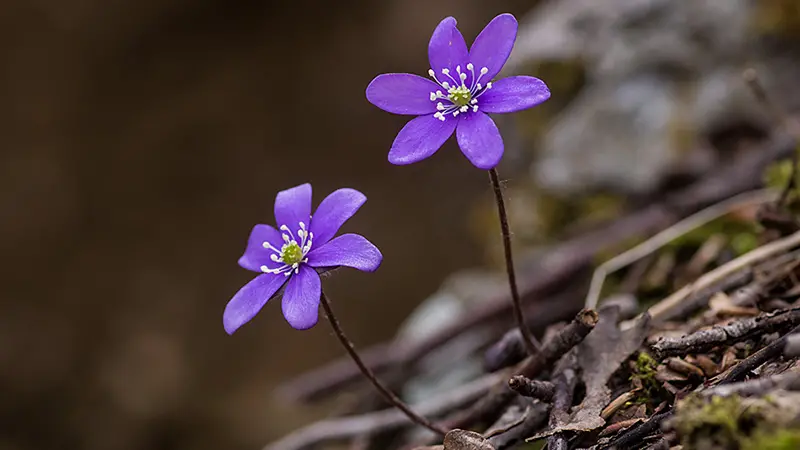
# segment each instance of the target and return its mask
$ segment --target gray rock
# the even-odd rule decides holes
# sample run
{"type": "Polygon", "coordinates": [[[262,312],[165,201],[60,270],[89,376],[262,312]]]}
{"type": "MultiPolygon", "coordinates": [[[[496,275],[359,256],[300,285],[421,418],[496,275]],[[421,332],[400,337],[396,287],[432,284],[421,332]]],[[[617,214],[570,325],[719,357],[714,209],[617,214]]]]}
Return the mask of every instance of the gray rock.
{"type": "Polygon", "coordinates": [[[772,92],[782,92],[782,84],[772,80],[787,80],[800,71],[799,59],[786,56],[786,49],[775,52],[766,51],[764,43],[754,38],[750,25],[754,0],[565,0],[545,3],[522,20],[517,44],[506,72],[518,72],[534,63],[561,61],[582,61],[586,75],[586,84],[553,120],[548,130],[534,142],[526,142],[537,149],[537,158],[531,170],[534,181],[547,188],[567,192],[606,188],[635,193],[650,192],[672,173],[697,174],[712,167],[721,156],[704,143],[714,134],[742,124],[765,130],[771,125],[763,107],[759,105],[741,78],[742,70],[753,65],[763,68],[765,83],[772,92]]]}

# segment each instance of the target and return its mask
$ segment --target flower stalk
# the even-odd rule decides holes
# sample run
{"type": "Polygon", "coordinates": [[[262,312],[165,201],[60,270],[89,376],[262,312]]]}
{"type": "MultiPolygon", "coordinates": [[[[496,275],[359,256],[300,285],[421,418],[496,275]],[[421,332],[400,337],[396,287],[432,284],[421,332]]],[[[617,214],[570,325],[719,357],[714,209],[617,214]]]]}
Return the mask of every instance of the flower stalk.
{"type": "Polygon", "coordinates": [[[384,399],[404,413],[410,420],[422,426],[439,435],[443,436],[449,431],[440,426],[435,424],[414,412],[411,408],[396,395],[379,381],[373,371],[366,365],[358,354],[352,342],[345,334],[334,313],[326,294],[322,290],[320,300],[331,325],[338,339],[363,374],[368,379],[384,398],[384,399]]]}
{"type": "Polygon", "coordinates": [[[540,345],[538,341],[532,334],[530,330],[525,323],[524,315],[517,285],[512,253],[510,230],[502,189],[496,168],[488,170],[496,200],[501,228],[502,233],[506,267],[511,295],[515,319],[522,335],[524,344],[529,355],[532,355],[539,351],[540,345]]]}

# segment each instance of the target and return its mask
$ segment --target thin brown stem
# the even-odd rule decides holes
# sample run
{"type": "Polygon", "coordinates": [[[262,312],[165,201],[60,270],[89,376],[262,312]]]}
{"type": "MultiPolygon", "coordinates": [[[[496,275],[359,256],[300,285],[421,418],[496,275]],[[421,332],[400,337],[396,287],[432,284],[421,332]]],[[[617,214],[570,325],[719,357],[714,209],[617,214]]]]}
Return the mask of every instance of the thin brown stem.
{"type": "Polygon", "coordinates": [[[525,323],[520,297],[517,285],[513,261],[510,232],[503,194],[498,175],[497,170],[493,168],[488,171],[490,177],[497,204],[504,245],[505,260],[512,300],[513,308],[515,319],[522,335],[528,354],[533,355],[539,350],[540,345],[525,323]]]}
{"type": "Polygon", "coordinates": [[[368,367],[364,363],[356,351],[354,345],[345,334],[340,325],[333,311],[327,296],[322,291],[321,296],[321,302],[331,325],[338,339],[345,349],[364,375],[374,386],[388,402],[400,410],[412,421],[438,434],[443,436],[449,431],[433,423],[411,410],[409,406],[379,381],[373,371],[368,367]]]}

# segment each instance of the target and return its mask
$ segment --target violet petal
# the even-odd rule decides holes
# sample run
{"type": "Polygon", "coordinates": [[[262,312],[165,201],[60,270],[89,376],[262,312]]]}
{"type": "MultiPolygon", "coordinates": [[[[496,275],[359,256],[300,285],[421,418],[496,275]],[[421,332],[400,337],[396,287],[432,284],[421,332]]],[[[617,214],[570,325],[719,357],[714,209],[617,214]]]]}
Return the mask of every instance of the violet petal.
{"type": "Polygon", "coordinates": [[[456,67],[461,66],[462,71],[466,71],[466,65],[469,61],[469,53],[464,38],[458,29],[456,20],[452,17],[447,17],[438,24],[434,31],[430,40],[428,49],[430,65],[439,81],[447,81],[452,84],[451,80],[442,74],[442,69],[450,69],[452,77],[456,77],[456,67]]]}
{"type": "Polygon", "coordinates": [[[261,273],[261,266],[265,265],[270,268],[276,268],[283,264],[271,260],[269,256],[276,253],[274,251],[264,248],[263,243],[268,241],[275,249],[280,249],[283,244],[281,233],[277,231],[274,227],[268,225],[258,224],[253,228],[249,237],[246,249],[243,255],[239,259],[238,264],[245,269],[261,273]]]}
{"type": "Polygon", "coordinates": [[[223,323],[225,331],[229,334],[233,334],[236,330],[249,321],[259,312],[269,299],[273,297],[288,279],[284,275],[268,274],[263,274],[256,277],[238,291],[231,300],[227,304],[223,314],[223,323]]]}
{"type": "Polygon", "coordinates": [[[313,235],[313,248],[317,248],[326,243],[337,233],[339,229],[347,220],[353,216],[366,200],[366,196],[362,193],[354,189],[347,188],[343,188],[335,191],[326,197],[320,204],[315,211],[311,221],[310,230],[313,235]]]}
{"type": "Polygon", "coordinates": [[[394,141],[388,156],[389,162],[396,165],[404,165],[417,162],[433,155],[455,131],[458,120],[448,116],[444,122],[431,115],[424,115],[411,120],[400,131],[394,141]]]}
{"type": "Polygon", "coordinates": [[[299,330],[304,330],[312,327],[318,322],[318,309],[320,301],[321,291],[321,283],[320,278],[317,272],[306,264],[302,264],[298,268],[299,272],[291,276],[284,293],[282,300],[282,310],[285,318],[292,327],[299,330]]]}
{"type": "Polygon", "coordinates": [[[484,67],[489,70],[481,79],[481,83],[485,84],[493,79],[501,70],[511,53],[517,35],[518,23],[513,15],[507,13],[499,15],[489,22],[476,38],[471,47],[469,57],[475,68],[476,73],[484,67]]]}
{"type": "Polygon", "coordinates": [[[487,115],[479,111],[466,114],[461,117],[456,134],[458,143],[462,152],[476,168],[487,170],[493,168],[498,164],[502,157],[504,149],[503,141],[498,129],[493,120],[487,115]]]}
{"type": "Polygon", "coordinates": [[[307,256],[309,265],[313,267],[330,267],[345,266],[368,272],[375,271],[380,266],[382,259],[382,255],[378,248],[362,236],[355,234],[345,234],[335,238],[323,246],[312,250],[307,256]]]}
{"type": "Polygon", "coordinates": [[[417,75],[404,73],[391,73],[377,76],[368,86],[366,90],[366,97],[372,104],[385,111],[396,114],[413,115],[422,115],[436,112],[436,102],[430,100],[430,93],[443,89],[433,81],[417,75]]]}
{"type": "MultiPolygon", "coordinates": [[[[307,226],[309,225],[311,212],[311,203],[312,189],[310,184],[306,183],[280,192],[277,194],[274,207],[274,214],[278,227],[285,225],[294,233],[297,231],[299,222],[303,222],[307,226]]],[[[299,239],[299,237],[295,235],[295,238],[299,239]]]]}
{"type": "Polygon", "coordinates": [[[481,111],[488,113],[509,113],[527,109],[542,103],[551,97],[549,89],[543,81],[537,78],[529,76],[515,76],[498,80],[492,84],[492,88],[485,91],[479,98],[479,106],[481,111]]]}

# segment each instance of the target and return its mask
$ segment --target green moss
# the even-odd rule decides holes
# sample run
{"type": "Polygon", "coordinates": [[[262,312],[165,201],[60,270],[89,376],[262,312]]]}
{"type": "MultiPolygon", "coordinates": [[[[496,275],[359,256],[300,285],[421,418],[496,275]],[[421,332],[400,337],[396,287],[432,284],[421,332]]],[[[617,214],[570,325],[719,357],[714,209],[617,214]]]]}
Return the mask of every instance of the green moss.
{"type": "Polygon", "coordinates": [[[697,396],[690,396],[678,403],[672,425],[679,435],[686,450],[721,449],[744,450],[787,450],[800,448],[800,425],[797,418],[796,398],[786,398],[787,392],[770,400],[769,395],[762,398],[743,398],[735,396],[704,399],[697,396]]]}
{"type": "Polygon", "coordinates": [[[695,396],[690,396],[678,404],[674,425],[680,436],[684,445],[688,448],[716,448],[737,449],[742,439],[758,422],[760,418],[757,408],[746,407],[738,396],[724,397],[714,397],[710,400],[701,399],[695,396]]]}
{"type": "MultiPolygon", "coordinates": [[[[762,177],[763,181],[766,186],[780,191],[784,190],[788,183],[792,174],[792,159],[784,159],[773,163],[765,169],[762,177]]],[[[795,173],[794,187],[787,194],[786,203],[790,211],[796,214],[800,214],[800,165],[795,173]]],[[[800,145],[795,152],[800,153],[800,145]]]]}
{"type": "Polygon", "coordinates": [[[656,379],[658,363],[651,355],[646,352],[640,352],[634,362],[631,373],[630,380],[635,384],[641,385],[642,389],[634,401],[634,403],[643,404],[657,404],[661,400],[663,392],[663,388],[660,382],[656,379]]]}
{"type": "Polygon", "coordinates": [[[791,175],[792,169],[792,163],[791,159],[783,159],[770,164],[764,169],[763,178],[764,184],[768,187],[778,189],[782,189],[787,183],[791,175]]]}
{"type": "Polygon", "coordinates": [[[800,449],[800,428],[784,429],[767,432],[767,431],[758,430],[749,438],[744,440],[741,446],[741,450],[793,450],[800,449]]]}

